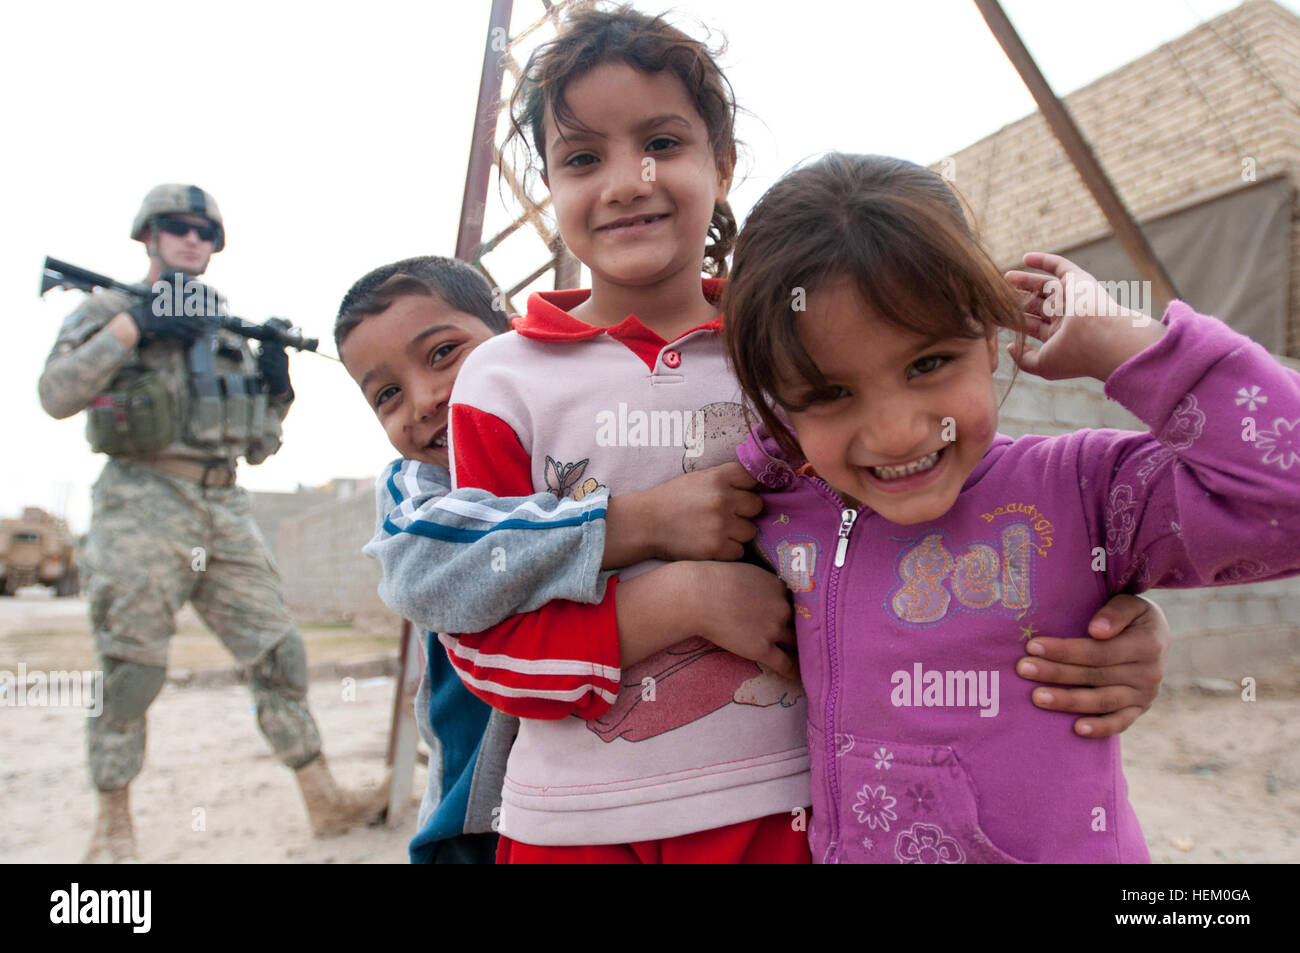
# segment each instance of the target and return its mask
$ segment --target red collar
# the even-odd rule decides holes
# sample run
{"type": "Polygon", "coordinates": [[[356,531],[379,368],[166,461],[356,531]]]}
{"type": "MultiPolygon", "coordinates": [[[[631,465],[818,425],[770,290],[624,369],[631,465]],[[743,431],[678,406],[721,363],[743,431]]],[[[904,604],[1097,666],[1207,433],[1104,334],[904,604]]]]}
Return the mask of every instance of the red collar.
{"type": "MultiPolygon", "coordinates": [[[[514,319],[511,326],[522,336],[538,341],[568,343],[590,339],[605,333],[639,355],[653,372],[659,353],[671,343],[646,326],[634,315],[629,315],[619,324],[609,327],[592,326],[573,317],[569,311],[589,298],[591,293],[588,289],[537,292],[529,296],[526,314],[514,319]]],[[[720,300],[726,279],[702,278],[702,288],[705,298],[714,304],[720,300]]],[[[722,319],[718,318],[686,332],[676,340],[700,330],[721,331],[722,319]]]]}

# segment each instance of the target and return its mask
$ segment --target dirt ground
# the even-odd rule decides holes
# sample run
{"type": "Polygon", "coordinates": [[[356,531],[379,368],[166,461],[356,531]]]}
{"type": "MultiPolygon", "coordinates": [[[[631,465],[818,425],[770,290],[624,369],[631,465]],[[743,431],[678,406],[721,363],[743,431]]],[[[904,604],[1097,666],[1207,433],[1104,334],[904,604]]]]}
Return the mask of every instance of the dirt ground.
{"type": "MultiPolygon", "coordinates": [[[[1168,683],[1156,705],[1124,736],[1124,762],[1132,799],[1156,863],[1300,863],[1300,659],[1259,680],[1256,702],[1242,702],[1239,691],[1219,694],[1168,683]]],[[[160,863],[284,862],[405,863],[407,842],[414,832],[414,802],[394,826],[363,828],[327,841],[311,837],[292,776],[271,755],[257,728],[245,686],[183,687],[169,683],[150,710],[147,760],[131,794],[141,860],[160,863]]],[[[84,714],[71,708],[0,707],[0,858],[12,862],[71,862],[79,860],[89,837],[95,806],[84,757],[84,714]]],[[[330,761],[340,781],[359,787],[376,783],[382,772],[395,681],[386,677],[358,679],[352,701],[336,676],[313,680],[310,699],[330,761]]],[[[0,600],[0,670],[93,668],[83,602],[22,593],[18,599],[0,600]]],[[[377,651],[396,652],[396,641],[338,627],[304,629],[310,662],[374,656],[377,651]]],[[[172,648],[171,670],[200,673],[230,665],[218,642],[185,614],[172,648]]],[[[424,767],[417,764],[413,791],[423,791],[424,767]]]]}

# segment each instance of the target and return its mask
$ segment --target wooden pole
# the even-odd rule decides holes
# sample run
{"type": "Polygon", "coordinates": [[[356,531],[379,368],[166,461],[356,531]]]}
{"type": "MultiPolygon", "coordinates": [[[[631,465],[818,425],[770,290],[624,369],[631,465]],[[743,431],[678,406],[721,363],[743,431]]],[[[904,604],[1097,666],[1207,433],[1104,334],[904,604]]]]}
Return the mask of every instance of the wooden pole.
{"type": "Polygon", "coordinates": [[[1117,240],[1143,279],[1151,283],[1157,302],[1162,307],[1179,294],[1138,224],[1131,215],[1063,103],[1057,98],[997,0],[974,0],[991,31],[1016,69],[1038,105],[1050,128],[1063,147],[1112,228],[1117,240]]]}

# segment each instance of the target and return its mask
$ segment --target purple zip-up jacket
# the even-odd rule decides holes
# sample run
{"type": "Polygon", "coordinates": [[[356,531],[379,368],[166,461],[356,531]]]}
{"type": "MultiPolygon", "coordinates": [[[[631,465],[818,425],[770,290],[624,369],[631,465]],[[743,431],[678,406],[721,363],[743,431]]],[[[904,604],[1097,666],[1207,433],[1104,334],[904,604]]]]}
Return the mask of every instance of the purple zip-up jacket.
{"type": "Polygon", "coordinates": [[[1149,854],[1127,794],[1118,738],[1086,739],[1073,734],[1074,714],[1038,710],[1014,668],[1031,636],[1083,637],[1092,615],[1116,592],[1235,584],[1300,573],[1300,376],[1279,365],[1260,345],[1176,301],[1165,315],[1168,333],[1112,373],[1105,390],[1151,428],[1151,434],[1096,429],[1057,437],[995,438],[950,511],[934,522],[903,526],[865,510],[847,510],[828,485],[788,459],[762,431],[739,448],[740,459],[766,492],[758,543],[793,591],[801,672],[808,698],[813,811],[809,834],[814,862],[1149,862],[1149,854]]]}

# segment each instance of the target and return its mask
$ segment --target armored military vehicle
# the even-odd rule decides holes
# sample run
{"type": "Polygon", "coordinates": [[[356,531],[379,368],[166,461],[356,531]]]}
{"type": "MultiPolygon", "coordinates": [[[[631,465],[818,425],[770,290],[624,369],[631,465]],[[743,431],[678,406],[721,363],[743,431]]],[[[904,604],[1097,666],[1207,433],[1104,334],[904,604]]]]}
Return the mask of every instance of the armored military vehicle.
{"type": "Polygon", "coordinates": [[[54,589],[57,596],[73,596],[79,592],[80,585],[74,538],[63,521],[36,507],[26,507],[21,518],[0,520],[0,594],[11,596],[24,586],[41,585],[54,589]]]}

